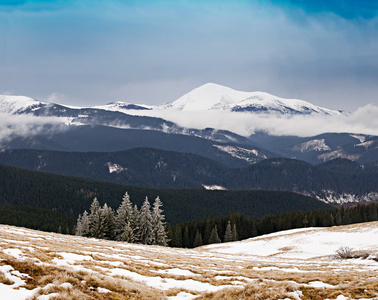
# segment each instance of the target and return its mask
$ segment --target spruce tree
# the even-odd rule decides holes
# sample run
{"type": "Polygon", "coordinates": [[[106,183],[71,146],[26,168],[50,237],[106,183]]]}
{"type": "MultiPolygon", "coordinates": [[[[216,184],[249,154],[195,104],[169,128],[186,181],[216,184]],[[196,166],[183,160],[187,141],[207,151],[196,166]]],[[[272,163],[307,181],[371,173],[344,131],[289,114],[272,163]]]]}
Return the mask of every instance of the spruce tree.
{"type": "Polygon", "coordinates": [[[183,237],[183,247],[188,248],[190,248],[191,244],[190,246],[190,241],[189,230],[188,225],[186,225],[184,230],[183,237]]]}
{"type": "Polygon", "coordinates": [[[200,234],[199,230],[197,230],[193,244],[193,247],[198,247],[203,245],[203,242],[201,232],[200,234]]]}
{"type": "Polygon", "coordinates": [[[83,236],[82,231],[82,218],[81,214],[79,214],[76,225],[75,234],[77,236],[83,236]]]}
{"type": "Polygon", "coordinates": [[[231,223],[232,222],[228,221],[224,237],[224,242],[228,242],[232,241],[232,234],[231,223]]]}
{"type": "Polygon", "coordinates": [[[162,207],[162,203],[159,197],[157,197],[154,202],[153,206],[152,215],[152,220],[153,242],[154,244],[163,246],[167,246],[167,234],[165,228],[165,221],[164,223],[165,216],[162,214],[163,210],[159,207],[162,207]]]}
{"type": "Polygon", "coordinates": [[[88,236],[89,234],[89,220],[87,211],[85,210],[83,214],[83,216],[79,215],[77,222],[75,233],[75,235],[80,236],[88,236]]]}
{"type": "Polygon", "coordinates": [[[180,225],[176,226],[175,225],[173,232],[173,237],[171,243],[172,246],[175,247],[181,247],[183,246],[182,241],[182,229],[180,225]]]}
{"type": "Polygon", "coordinates": [[[234,222],[232,229],[232,241],[237,241],[238,239],[238,235],[236,225],[234,222]]]}
{"type": "Polygon", "coordinates": [[[122,234],[119,238],[120,242],[121,241],[132,243],[135,241],[133,230],[131,227],[130,223],[129,221],[126,225],[122,234]]]}
{"type": "Polygon", "coordinates": [[[155,243],[154,235],[153,234],[152,221],[152,217],[150,209],[150,204],[147,197],[146,197],[144,202],[140,210],[139,217],[139,225],[138,236],[139,240],[142,244],[151,245],[155,243]]]}
{"type": "MultiPolygon", "coordinates": [[[[133,217],[133,208],[128,193],[126,192],[122,199],[123,200],[120,206],[117,211],[117,214],[115,218],[115,239],[118,240],[122,240],[121,237],[124,233],[126,229],[127,226],[129,225],[132,230],[132,228],[131,224],[133,217]]],[[[134,231],[133,234],[134,236],[134,231]]]]}
{"type": "Polygon", "coordinates": [[[217,228],[216,224],[215,226],[211,232],[211,234],[209,240],[209,244],[217,243],[221,243],[221,241],[218,235],[217,228]]]}
{"type": "Polygon", "coordinates": [[[89,236],[92,237],[99,237],[101,236],[100,227],[100,205],[96,197],[95,197],[92,203],[90,208],[89,223],[89,236]]]}
{"type": "Polygon", "coordinates": [[[138,243],[140,240],[140,235],[139,237],[140,232],[139,228],[139,223],[140,213],[136,204],[135,203],[133,210],[132,216],[130,221],[130,225],[133,230],[134,236],[134,242],[138,243]]]}
{"type": "Polygon", "coordinates": [[[114,239],[114,211],[105,203],[103,207],[100,210],[99,232],[98,238],[107,239],[114,239]]]}

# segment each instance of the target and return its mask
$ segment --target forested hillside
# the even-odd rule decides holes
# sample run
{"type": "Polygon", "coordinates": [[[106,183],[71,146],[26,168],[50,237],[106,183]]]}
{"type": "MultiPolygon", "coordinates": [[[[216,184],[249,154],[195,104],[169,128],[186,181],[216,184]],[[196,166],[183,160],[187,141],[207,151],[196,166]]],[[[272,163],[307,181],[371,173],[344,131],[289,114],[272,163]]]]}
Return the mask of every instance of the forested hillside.
{"type": "Polygon", "coordinates": [[[300,211],[281,214],[259,218],[253,217],[248,217],[243,214],[232,214],[218,218],[211,216],[198,221],[192,221],[167,227],[170,240],[169,246],[190,248],[208,244],[241,240],[253,237],[280,231],[297,228],[312,227],[327,227],[374,221],[378,221],[378,206],[375,202],[368,205],[359,205],[352,207],[346,208],[310,211],[300,211]]]}
{"type": "Polygon", "coordinates": [[[372,163],[361,165],[345,159],[337,159],[315,166],[305,162],[286,158],[274,158],[265,160],[245,168],[230,168],[210,159],[197,155],[187,153],[166,151],[147,148],[137,148],[126,151],[114,152],[63,152],[26,149],[3,150],[0,154],[0,163],[6,164],[23,168],[64,175],[82,177],[123,184],[137,186],[161,188],[201,188],[214,185],[220,186],[229,190],[249,190],[256,189],[286,191],[291,191],[313,196],[326,201],[343,202],[342,197],[348,194],[353,201],[367,201],[371,200],[368,195],[372,193],[378,193],[378,168],[376,164],[372,163]]]}
{"type": "Polygon", "coordinates": [[[0,205],[25,206],[43,208],[63,214],[76,220],[77,216],[89,207],[94,198],[97,197],[101,205],[106,203],[113,208],[118,207],[125,192],[129,193],[132,201],[140,207],[146,196],[150,199],[155,199],[158,195],[163,203],[167,222],[171,224],[179,223],[191,220],[198,220],[211,214],[217,218],[232,213],[241,212],[249,216],[261,217],[266,215],[292,211],[305,210],[328,209],[328,205],[310,197],[288,192],[266,191],[211,191],[196,189],[175,190],[171,189],[167,190],[137,187],[116,184],[86,179],[61,176],[0,165],[0,205]]]}

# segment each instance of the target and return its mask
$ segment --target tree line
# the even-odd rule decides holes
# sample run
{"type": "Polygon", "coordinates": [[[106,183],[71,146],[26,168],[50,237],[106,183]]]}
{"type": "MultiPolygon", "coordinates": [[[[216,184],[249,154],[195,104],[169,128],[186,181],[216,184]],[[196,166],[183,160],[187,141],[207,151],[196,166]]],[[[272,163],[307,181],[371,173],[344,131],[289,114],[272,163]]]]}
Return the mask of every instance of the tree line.
{"type": "Polygon", "coordinates": [[[116,212],[109,206],[106,203],[101,207],[96,197],[90,207],[90,214],[85,210],[83,214],[78,216],[75,232],[75,234],[80,236],[91,237],[135,243],[139,243],[149,245],[158,245],[167,246],[167,237],[165,225],[165,216],[163,215],[162,202],[159,197],[155,198],[152,208],[147,197],[145,199],[139,211],[136,204],[133,206],[127,191],[123,197],[120,205],[116,212]]]}
{"type": "Polygon", "coordinates": [[[306,227],[327,227],[374,221],[378,221],[378,204],[372,203],[368,205],[361,204],[351,207],[336,209],[309,211],[311,212],[301,211],[267,216],[260,218],[250,217],[237,213],[215,219],[212,215],[199,221],[191,221],[167,227],[169,241],[168,245],[174,247],[179,247],[192,248],[208,244],[233,241],[241,240],[284,230],[306,227]]]}

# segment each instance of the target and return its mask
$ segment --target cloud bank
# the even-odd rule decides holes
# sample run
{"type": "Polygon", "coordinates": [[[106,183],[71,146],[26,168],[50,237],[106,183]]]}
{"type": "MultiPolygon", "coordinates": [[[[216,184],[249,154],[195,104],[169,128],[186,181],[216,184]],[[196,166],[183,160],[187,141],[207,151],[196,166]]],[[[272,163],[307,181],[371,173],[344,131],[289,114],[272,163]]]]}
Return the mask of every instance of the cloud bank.
{"type": "MultiPolygon", "coordinates": [[[[329,132],[336,133],[356,133],[372,135],[378,135],[378,106],[369,104],[350,114],[337,116],[315,115],[297,115],[290,117],[273,114],[259,114],[235,112],[217,111],[208,111],[200,112],[164,110],[143,111],[144,115],[163,118],[173,122],[183,127],[200,129],[209,128],[228,130],[244,136],[248,136],[259,131],[264,131],[272,135],[282,135],[311,136],[329,132]]],[[[140,112],[134,112],[135,115],[140,114],[140,112]]]]}
{"type": "Polygon", "coordinates": [[[55,117],[38,117],[30,115],[12,115],[4,113],[0,113],[0,148],[2,142],[6,142],[12,139],[17,137],[26,138],[41,134],[47,136],[61,132],[68,129],[63,119],[55,117]]]}

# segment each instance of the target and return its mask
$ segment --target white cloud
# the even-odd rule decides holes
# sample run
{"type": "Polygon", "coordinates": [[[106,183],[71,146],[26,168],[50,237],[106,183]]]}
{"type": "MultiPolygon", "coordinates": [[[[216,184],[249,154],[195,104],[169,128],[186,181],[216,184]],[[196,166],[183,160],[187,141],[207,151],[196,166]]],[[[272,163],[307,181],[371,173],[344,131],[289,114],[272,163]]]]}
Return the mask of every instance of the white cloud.
{"type": "Polygon", "coordinates": [[[12,115],[0,113],[0,142],[8,141],[12,138],[19,137],[29,137],[43,133],[48,135],[66,130],[67,126],[64,124],[62,119],[54,117],[38,117],[30,115],[12,115]]]}
{"type": "MultiPolygon", "coordinates": [[[[344,132],[365,134],[378,135],[378,106],[370,104],[360,108],[355,112],[348,115],[331,116],[319,115],[307,115],[303,116],[299,115],[290,117],[279,115],[263,115],[248,113],[240,113],[221,111],[210,111],[200,112],[164,110],[143,111],[144,115],[160,117],[176,123],[180,126],[201,129],[208,127],[227,130],[231,131],[244,136],[248,136],[257,131],[266,131],[273,135],[285,135],[312,136],[328,132],[332,132],[339,133],[344,132]]],[[[140,114],[143,112],[135,112],[135,114],[140,114]]]]}

